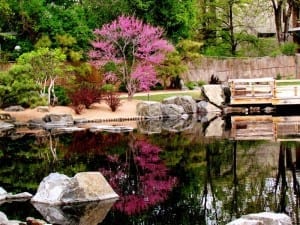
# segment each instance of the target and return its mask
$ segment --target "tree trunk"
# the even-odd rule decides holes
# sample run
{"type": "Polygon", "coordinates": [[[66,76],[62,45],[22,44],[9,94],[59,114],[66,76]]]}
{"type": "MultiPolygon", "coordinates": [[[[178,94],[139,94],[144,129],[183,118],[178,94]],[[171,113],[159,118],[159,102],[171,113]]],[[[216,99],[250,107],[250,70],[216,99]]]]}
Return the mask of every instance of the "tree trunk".
{"type": "Polygon", "coordinates": [[[294,5],[294,1],[292,0],[288,0],[286,5],[285,7],[283,21],[284,26],[283,39],[284,42],[288,41],[288,37],[289,25],[292,12],[294,5]],[[287,6],[287,10],[286,8],[287,6]]]}
{"type": "Polygon", "coordinates": [[[272,1],[274,12],[275,19],[276,33],[277,40],[279,44],[282,42],[282,11],[282,4],[283,4],[282,0],[278,1],[277,3],[277,5],[275,0],[272,0],[272,1]]]}
{"type": "Polygon", "coordinates": [[[233,17],[233,2],[231,3],[229,3],[229,29],[230,41],[231,49],[231,53],[234,57],[236,54],[236,46],[234,30],[233,17]]]}

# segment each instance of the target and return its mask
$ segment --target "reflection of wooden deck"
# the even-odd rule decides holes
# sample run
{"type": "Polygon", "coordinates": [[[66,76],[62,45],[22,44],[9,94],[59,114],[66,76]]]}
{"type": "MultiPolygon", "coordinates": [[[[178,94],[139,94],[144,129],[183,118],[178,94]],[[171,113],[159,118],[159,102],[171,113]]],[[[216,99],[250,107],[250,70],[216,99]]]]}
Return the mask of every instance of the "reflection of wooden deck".
{"type": "Polygon", "coordinates": [[[248,105],[259,104],[282,105],[296,105],[300,104],[300,80],[276,80],[273,78],[256,78],[254,79],[235,79],[229,80],[231,95],[230,105],[248,105]]]}
{"type": "Polygon", "coordinates": [[[296,141],[300,141],[300,116],[279,117],[267,116],[232,116],[231,119],[232,128],[231,129],[231,138],[235,140],[265,140],[286,141],[291,140],[296,141]]]}

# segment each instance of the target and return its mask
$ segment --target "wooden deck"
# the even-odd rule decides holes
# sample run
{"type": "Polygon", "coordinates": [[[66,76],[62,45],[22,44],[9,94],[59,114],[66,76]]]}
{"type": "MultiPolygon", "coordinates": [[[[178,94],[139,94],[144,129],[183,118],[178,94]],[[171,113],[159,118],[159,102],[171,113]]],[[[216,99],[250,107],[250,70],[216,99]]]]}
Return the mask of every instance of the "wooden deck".
{"type": "Polygon", "coordinates": [[[230,105],[257,105],[261,104],[270,105],[300,105],[300,80],[276,80],[273,78],[256,78],[254,79],[233,79],[229,80],[229,85],[231,93],[230,105]]]}
{"type": "Polygon", "coordinates": [[[231,131],[230,138],[234,140],[262,140],[285,141],[300,141],[300,116],[278,117],[274,117],[270,115],[266,116],[260,116],[231,116],[231,123],[232,127],[231,131]]]}

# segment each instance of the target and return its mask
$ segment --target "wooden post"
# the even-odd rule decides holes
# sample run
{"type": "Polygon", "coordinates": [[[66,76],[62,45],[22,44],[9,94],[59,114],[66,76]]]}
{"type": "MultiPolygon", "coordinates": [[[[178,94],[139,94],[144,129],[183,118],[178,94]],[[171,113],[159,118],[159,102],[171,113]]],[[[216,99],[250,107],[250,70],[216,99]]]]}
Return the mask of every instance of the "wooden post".
{"type": "Polygon", "coordinates": [[[235,85],[233,80],[231,83],[231,97],[234,97],[235,95],[235,85]]]}
{"type": "Polygon", "coordinates": [[[277,84],[276,86],[276,81],[274,78],[273,85],[273,91],[272,95],[273,93],[273,98],[276,98],[276,92],[277,84]]]}

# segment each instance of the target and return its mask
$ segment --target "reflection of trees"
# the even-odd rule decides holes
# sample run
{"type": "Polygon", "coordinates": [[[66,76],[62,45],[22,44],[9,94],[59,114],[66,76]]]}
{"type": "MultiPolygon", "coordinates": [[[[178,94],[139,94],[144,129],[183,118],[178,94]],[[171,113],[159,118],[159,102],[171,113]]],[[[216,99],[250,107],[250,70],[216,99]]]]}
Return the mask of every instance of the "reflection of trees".
{"type": "Polygon", "coordinates": [[[268,167],[260,166],[256,159],[259,157],[256,153],[258,148],[264,149],[265,142],[242,141],[216,140],[205,141],[190,140],[181,135],[182,142],[172,134],[170,138],[165,137],[160,139],[160,145],[164,149],[163,156],[169,164],[173,166],[179,176],[180,181],[177,188],[173,191],[174,195],[171,202],[159,206],[160,219],[168,224],[176,223],[183,224],[225,224],[233,219],[245,214],[260,211],[265,211],[268,207],[273,208],[270,199],[274,194],[273,190],[269,191],[266,178],[270,177],[272,171],[272,167],[268,167]],[[173,148],[173,141],[180,143],[178,148],[173,148]],[[170,218],[170,214],[175,216],[170,218]]]}
{"type": "Polygon", "coordinates": [[[25,136],[16,140],[12,140],[9,138],[1,138],[0,143],[2,155],[0,158],[0,183],[6,190],[16,192],[30,191],[34,192],[38,186],[37,179],[42,179],[45,173],[49,172],[49,167],[45,166],[50,164],[53,168],[53,163],[47,160],[47,155],[49,152],[48,140],[47,142],[37,141],[36,137],[30,136],[25,136]]]}
{"type": "Polygon", "coordinates": [[[300,193],[300,187],[299,182],[296,175],[296,162],[293,161],[292,152],[292,148],[295,147],[294,151],[298,151],[298,143],[291,143],[281,143],[280,146],[278,166],[278,170],[276,178],[275,188],[276,192],[279,190],[279,201],[277,204],[277,211],[286,213],[293,217],[293,218],[299,225],[300,219],[299,220],[300,193]],[[291,175],[292,179],[291,183],[292,187],[291,188],[293,192],[289,195],[289,186],[287,173],[287,169],[291,170],[291,175]],[[290,204],[291,209],[288,209],[288,204],[290,204]]]}
{"type": "Polygon", "coordinates": [[[169,192],[170,192],[176,183],[176,178],[172,176],[168,176],[168,169],[159,157],[161,149],[156,146],[150,144],[144,140],[139,140],[130,143],[128,151],[123,155],[118,155],[108,156],[109,162],[109,167],[101,169],[102,173],[107,177],[114,190],[120,195],[120,200],[116,203],[114,207],[123,212],[129,215],[135,214],[147,209],[151,206],[166,200],[169,192]]]}

